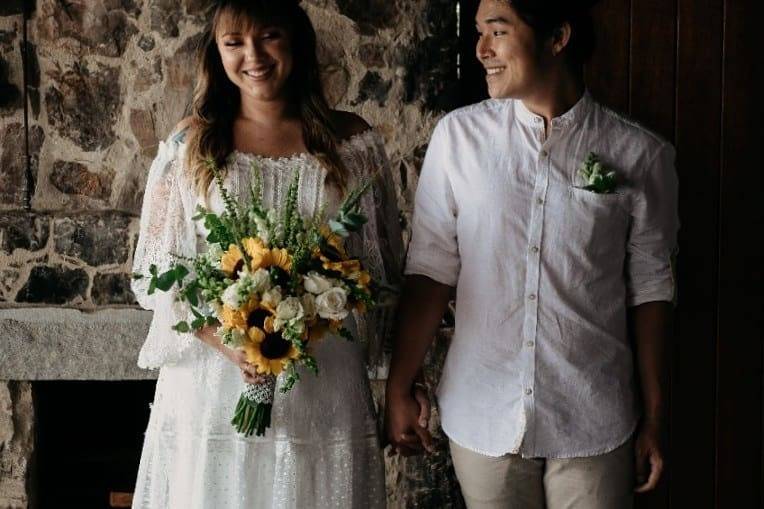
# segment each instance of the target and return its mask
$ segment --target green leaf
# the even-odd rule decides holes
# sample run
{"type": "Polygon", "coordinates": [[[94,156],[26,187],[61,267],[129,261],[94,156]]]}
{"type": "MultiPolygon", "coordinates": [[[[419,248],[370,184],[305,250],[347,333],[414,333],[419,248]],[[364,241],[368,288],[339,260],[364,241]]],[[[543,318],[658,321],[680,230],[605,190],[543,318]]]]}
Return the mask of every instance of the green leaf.
{"type": "Polygon", "coordinates": [[[189,324],[185,321],[181,321],[174,325],[172,328],[174,330],[181,333],[187,333],[191,331],[189,324]]]}

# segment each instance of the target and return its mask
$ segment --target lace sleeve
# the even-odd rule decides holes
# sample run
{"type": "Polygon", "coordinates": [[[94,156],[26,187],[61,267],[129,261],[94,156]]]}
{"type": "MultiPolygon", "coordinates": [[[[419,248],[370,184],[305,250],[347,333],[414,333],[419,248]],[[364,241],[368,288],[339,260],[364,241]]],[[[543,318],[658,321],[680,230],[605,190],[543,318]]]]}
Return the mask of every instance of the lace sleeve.
{"type": "Polygon", "coordinates": [[[360,167],[354,170],[360,171],[362,177],[374,177],[372,188],[363,198],[363,207],[368,220],[363,229],[363,255],[368,268],[373,277],[384,285],[393,289],[394,293],[385,293],[379,302],[377,307],[365,314],[355,313],[357,332],[368,345],[368,366],[372,377],[385,378],[389,364],[388,360],[393,322],[402,276],[403,246],[396,195],[392,177],[392,170],[382,140],[375,132],[369,134],[365,152],[358,162],[360,167]]]}
{"type": "Polygon", "coordinates": [[[198,342],[194,335],[177,333],[171,327],[179,321],[188,319],[189,309],[185,304],[177,301],[177,293],[175,289],[168,292],[157,291],[148,296],[149,266],[155,265],[160,273],[168,269],[174,259],[173,255],[194,256],[196,247],[189,197],[192,193],[192,188],[182,174],[179,140],[170,140],[160,144],[159,151],[150,169],[145,191],[140,222],[139,235],[133,261],[133,272],[144,275],[141,279],[133,280],[132,289],[139,304],[145,309],[153,310],[154,314],[147,338],[139,354],[138,365],[143,368],[154,369],[171,362],[177,361],[189,346],[198,342]]]}

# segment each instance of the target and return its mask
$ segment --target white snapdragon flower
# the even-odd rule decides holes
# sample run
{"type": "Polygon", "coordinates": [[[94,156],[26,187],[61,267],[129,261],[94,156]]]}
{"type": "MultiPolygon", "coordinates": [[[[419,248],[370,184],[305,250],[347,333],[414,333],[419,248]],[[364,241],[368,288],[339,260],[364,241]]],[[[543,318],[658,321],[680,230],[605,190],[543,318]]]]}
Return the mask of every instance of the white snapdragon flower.
{"type": "Polygon", "coordinates": [[[208,245],[208,249],[206,255],[207,260],[213,265],[218,265],[224,252],[222,246],[218,243],[213,243],[208,245]]]}
{"type": "Polygon", "coordinates": [[[232,309],[239,309],[244,304],[245,298],[240,290],[243,288],[240,280],[225,289],[221,297],[223,304],[232,309]]]}
{"type": "Polygon", "coordinates": [[[314,271],[310,271],[304,278],[303,284],[306,291],[316,295],[322,294],[333,287],[332,280],[314,271]]]}
{"type": "Polygon", "coordinates": [[[263,293],[261,300],[262,304],[271,308],[276,309],[282,300],[282,296],[280,287],[276,286],[263,293]]]}
{"type": "Polygon", "coordinates": [[[221,338],[221,341],[227,346],[231,348],[238,348],[244,345],[245,341],[245,334],[237,329],[227,329],[221,326],[217,331],[216,335],[221,338]]]}
{"type": "Polygon", "coordinates": [[[316,299],[314,295],[310,293],[304,293],[301,298],[301,302],[304,312],[304,316],[306,320],[312,320],[316,317],[317,313],[316,304],[316,299]]]}
{"type": "Polygon", "coordinates": [[[316,299],[316,304],[318,315],[322,318],[333,320],[342,320],[349,314],[346,308],[347,302],[347,292],[342,288],[338,287],[334,287],[319,295],[316,299]]]}

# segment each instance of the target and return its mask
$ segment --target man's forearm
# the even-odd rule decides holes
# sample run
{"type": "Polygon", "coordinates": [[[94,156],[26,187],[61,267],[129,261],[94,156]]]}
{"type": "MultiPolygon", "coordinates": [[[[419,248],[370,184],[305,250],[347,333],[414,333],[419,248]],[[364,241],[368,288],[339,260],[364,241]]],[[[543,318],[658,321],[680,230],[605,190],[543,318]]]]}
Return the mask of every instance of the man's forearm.
{"type": "Polygon", "coordinates": [[[653,426],[662,426],[664,412],[664,392],[666,376],[665,355],[666,347],[669,343],[672,327],[673,308],[669,302],[649,302],[629,309],[629,315],[636,346],[636,354],[643,401],[643,415],[644,423],[653,426]]]}
{"type": "Polygon", "coordinates": [[[425,276],[413,275],[407,277],[398,307],[396,332],[388,384],[388,391],[401,393],[409,391],[423,363],[426,353],[434,338],[447,307],[453,288],[435,281],[425,276]]]}

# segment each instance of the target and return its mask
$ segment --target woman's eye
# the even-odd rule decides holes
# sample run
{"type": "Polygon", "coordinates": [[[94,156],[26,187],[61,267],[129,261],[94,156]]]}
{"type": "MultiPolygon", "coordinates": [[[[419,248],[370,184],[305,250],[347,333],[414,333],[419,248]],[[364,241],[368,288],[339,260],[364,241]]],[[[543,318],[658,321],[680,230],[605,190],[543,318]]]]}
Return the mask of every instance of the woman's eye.
{"type": "Polygon", "coordinates": [[[506,34],[506,32],[502,31],[494,31],[493,34],[494,38],[495,37],[501,36],[506,34]]]}
{"type": "Polygon", "coordinates": [[[232,47],[239,46],[241,43],[238,41],[225,41],[224,44],[227,47],[232,47]]]}

